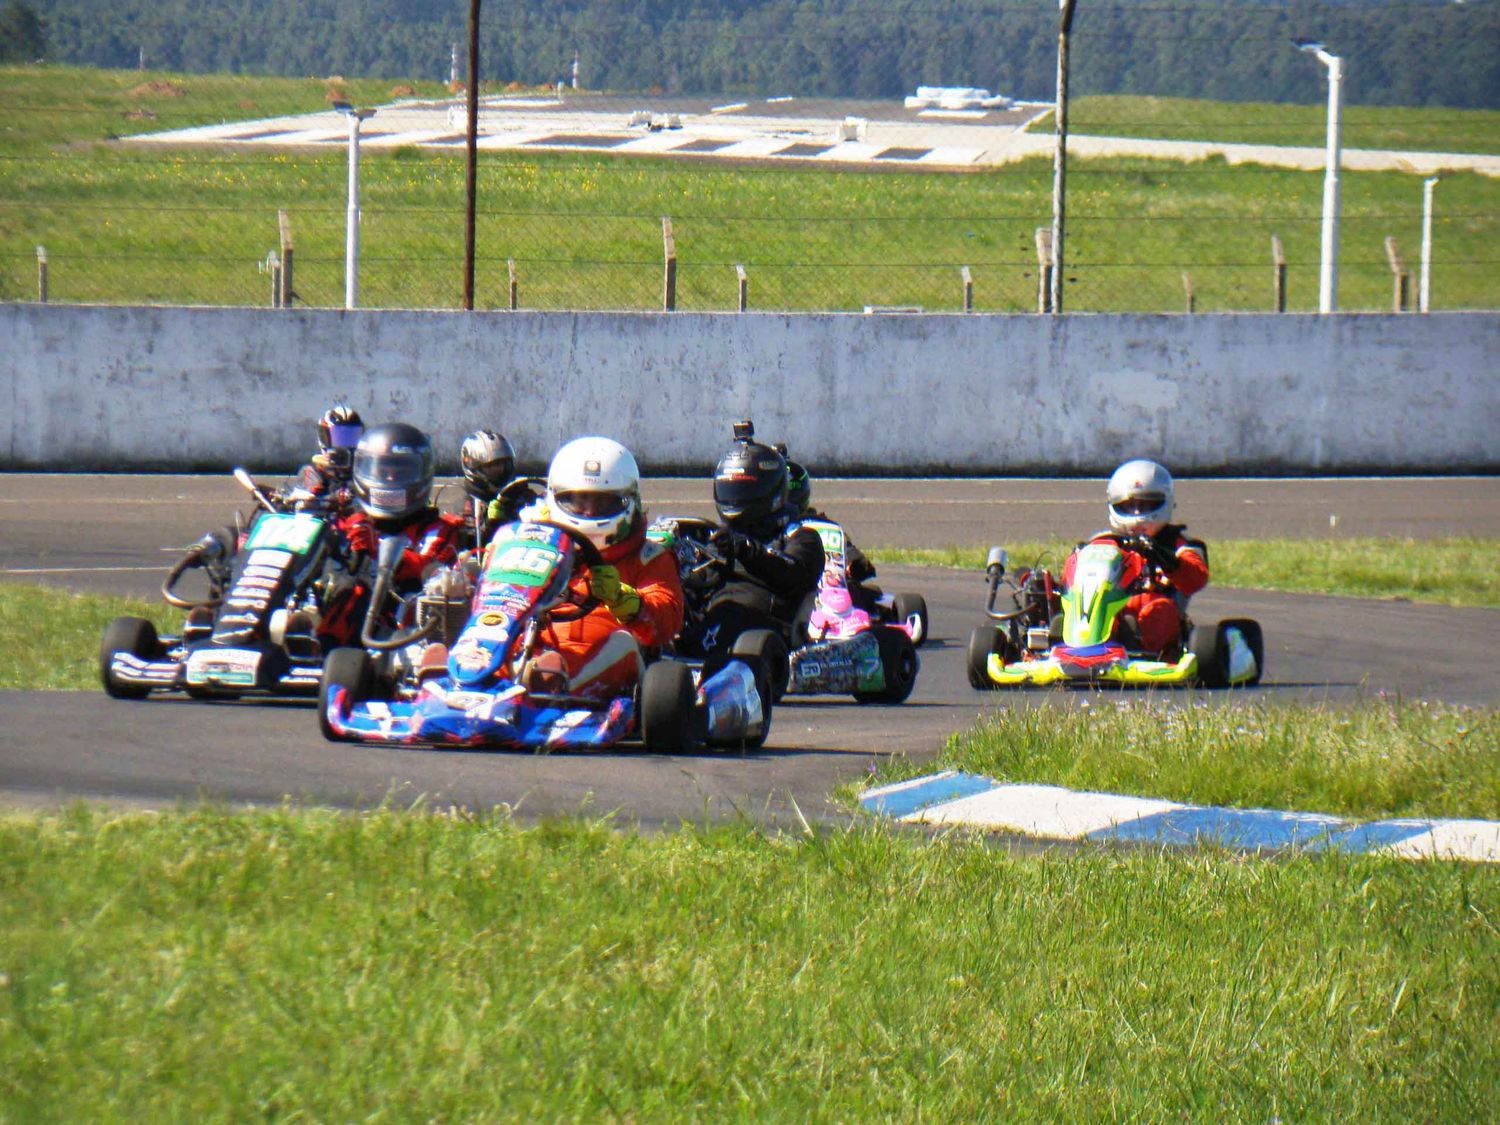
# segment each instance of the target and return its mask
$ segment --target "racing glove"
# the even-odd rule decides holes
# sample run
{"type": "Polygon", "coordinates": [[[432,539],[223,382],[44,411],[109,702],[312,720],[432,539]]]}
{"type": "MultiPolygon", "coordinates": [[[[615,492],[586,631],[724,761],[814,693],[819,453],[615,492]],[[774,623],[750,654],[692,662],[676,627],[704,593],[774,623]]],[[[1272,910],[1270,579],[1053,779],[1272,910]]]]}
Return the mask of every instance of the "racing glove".
{"type": "Polygon", "coordinates": [[[762,546],[745,533],[729,528],[720,528],[711,536],[711,542],[725,557],[744,563],[762,553],[762,546]]]}
{"type": "Polygon", "coordinates": [[[1153,565],[1164,573],[1170,574],[1179,568],[1180,563],[1175,553],[1155,540],[1149,537],[1140,537],[1137,542],[1136,549],[1148,559],[1153,565]]]}
{"type": "Polygon", "coordinates": [[[634,587],[621,582],[617,568],[609,565],[598,565],[590,569],[589,579],[590,593],[604,605],[619,622],[626,623],[634,619],[640,612],[642,603],[639,593],[634,587]]]}

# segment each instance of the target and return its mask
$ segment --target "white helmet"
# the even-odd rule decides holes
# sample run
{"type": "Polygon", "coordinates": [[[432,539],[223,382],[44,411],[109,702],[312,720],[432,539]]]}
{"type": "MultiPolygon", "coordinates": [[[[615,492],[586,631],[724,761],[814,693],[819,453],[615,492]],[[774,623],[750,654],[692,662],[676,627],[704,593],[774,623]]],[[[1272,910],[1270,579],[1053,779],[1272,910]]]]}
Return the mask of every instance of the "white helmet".
{"type": "Polygon", "coordinates": [[[602,550],[623,541],[633,532],[641,510],[638,467],[635,458],[623,445],[611,439],[593,436],[571,440],[557,451],[549,468],[544,504],[550,521],[576,532],[602,550]]]}
{"type": "Polygon", "coordinates": [[[1171,519],[1174,507],[1173,481],[1169,472],[1161,465],[1149,460],[1131,460],[1121,465],[1110,478],[1107,489],[1110,527],[1124,534],[1153,536],[1171,519]]]}

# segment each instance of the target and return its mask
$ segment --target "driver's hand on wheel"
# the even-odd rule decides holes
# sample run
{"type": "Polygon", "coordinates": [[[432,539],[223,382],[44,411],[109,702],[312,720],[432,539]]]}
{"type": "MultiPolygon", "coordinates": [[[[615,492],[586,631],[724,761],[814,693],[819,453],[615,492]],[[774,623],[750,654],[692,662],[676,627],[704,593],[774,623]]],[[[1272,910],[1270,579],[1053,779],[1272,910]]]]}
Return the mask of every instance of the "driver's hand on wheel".
{"type": "Polygon", "coordinates": [[[759,545],[749,536],[739,531],[729,528],[719,528],[712,536],[710,541],[725,557],[743,562],[749,559],[759,552],[759,545]]]}
{"type": "Polygon", "coordinates": [[[632,620],[640,613],[641,599],[635,588],[621,582],[617,568],[609,565],[598,565],[590,569],[589,578],[590,594],[601,602],[622,623],[632,620]]]}
{"type": "Polygon", "coordinates": [[[1134,549],[1143,555],[1158,569],[1165,573],[1169,574],[1178,569],[1180,564],[1174,553],[1168,550],[1149,537],[1138,537],[1134,545],[1134,549]]]}

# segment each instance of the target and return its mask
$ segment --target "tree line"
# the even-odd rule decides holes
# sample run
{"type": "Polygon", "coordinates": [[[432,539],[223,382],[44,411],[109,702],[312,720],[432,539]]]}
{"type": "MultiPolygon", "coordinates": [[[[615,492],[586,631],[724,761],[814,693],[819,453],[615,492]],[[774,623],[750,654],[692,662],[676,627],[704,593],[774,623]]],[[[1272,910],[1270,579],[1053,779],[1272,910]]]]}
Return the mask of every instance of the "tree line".
{"type": "MultiPolygon", "coordinates": [[[[481,17],[481,72],[486,81],[538,85],[569,79],[575,52],[586,88],[634,92],[896,98],[922,85],[980,86],[1021,99],[1050,100],[1055,80],[1057,8],[1047,0],[488,0],[481,17]]],[[[1291,48],[1292,38],[1316,38],[1347,60],[1346,100],[1361,104],[1500,108],[1500,4],[1495,0],[1344,0],[1079,0],[1073,28],[1072,90],[1077,94],[1137,94],[1235,101],[1318,102],[1326,95],[1325,71],[1291,48]]],[[[468,0],[111,0],[6,0],[0,11],[0,58],[29,59],[44,36],[48,60],[83,65],[298,76],[448,77],[451,44],[467,43],[468,0]],[[32,40],[10,44],[30,27],[32,40]]]]}

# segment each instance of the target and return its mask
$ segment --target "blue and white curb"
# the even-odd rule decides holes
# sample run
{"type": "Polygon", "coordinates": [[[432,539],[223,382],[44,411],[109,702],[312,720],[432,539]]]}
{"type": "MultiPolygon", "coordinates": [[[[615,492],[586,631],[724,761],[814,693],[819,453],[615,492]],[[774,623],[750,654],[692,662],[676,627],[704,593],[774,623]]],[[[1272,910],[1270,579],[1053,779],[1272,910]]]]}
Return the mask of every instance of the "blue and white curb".
{"type": "Polygon", "coordinates": [[[1445,859],[1500,863],[1500,822],[1473,820],[1394,819],[1361,823],[1323,814],[1194,806],[1164,800],[1071,790],[1057,786],[1001,783],[979,775],[947,771],[868,791],[859,799],[866,812],[908,823],[965,826],[1014,832],[1045,839],[1178,845],[1213,844],[1236,849],[1263,851],[1293,847],[1311,851],[1333,850],[1414,859],[1445,859]]]}

